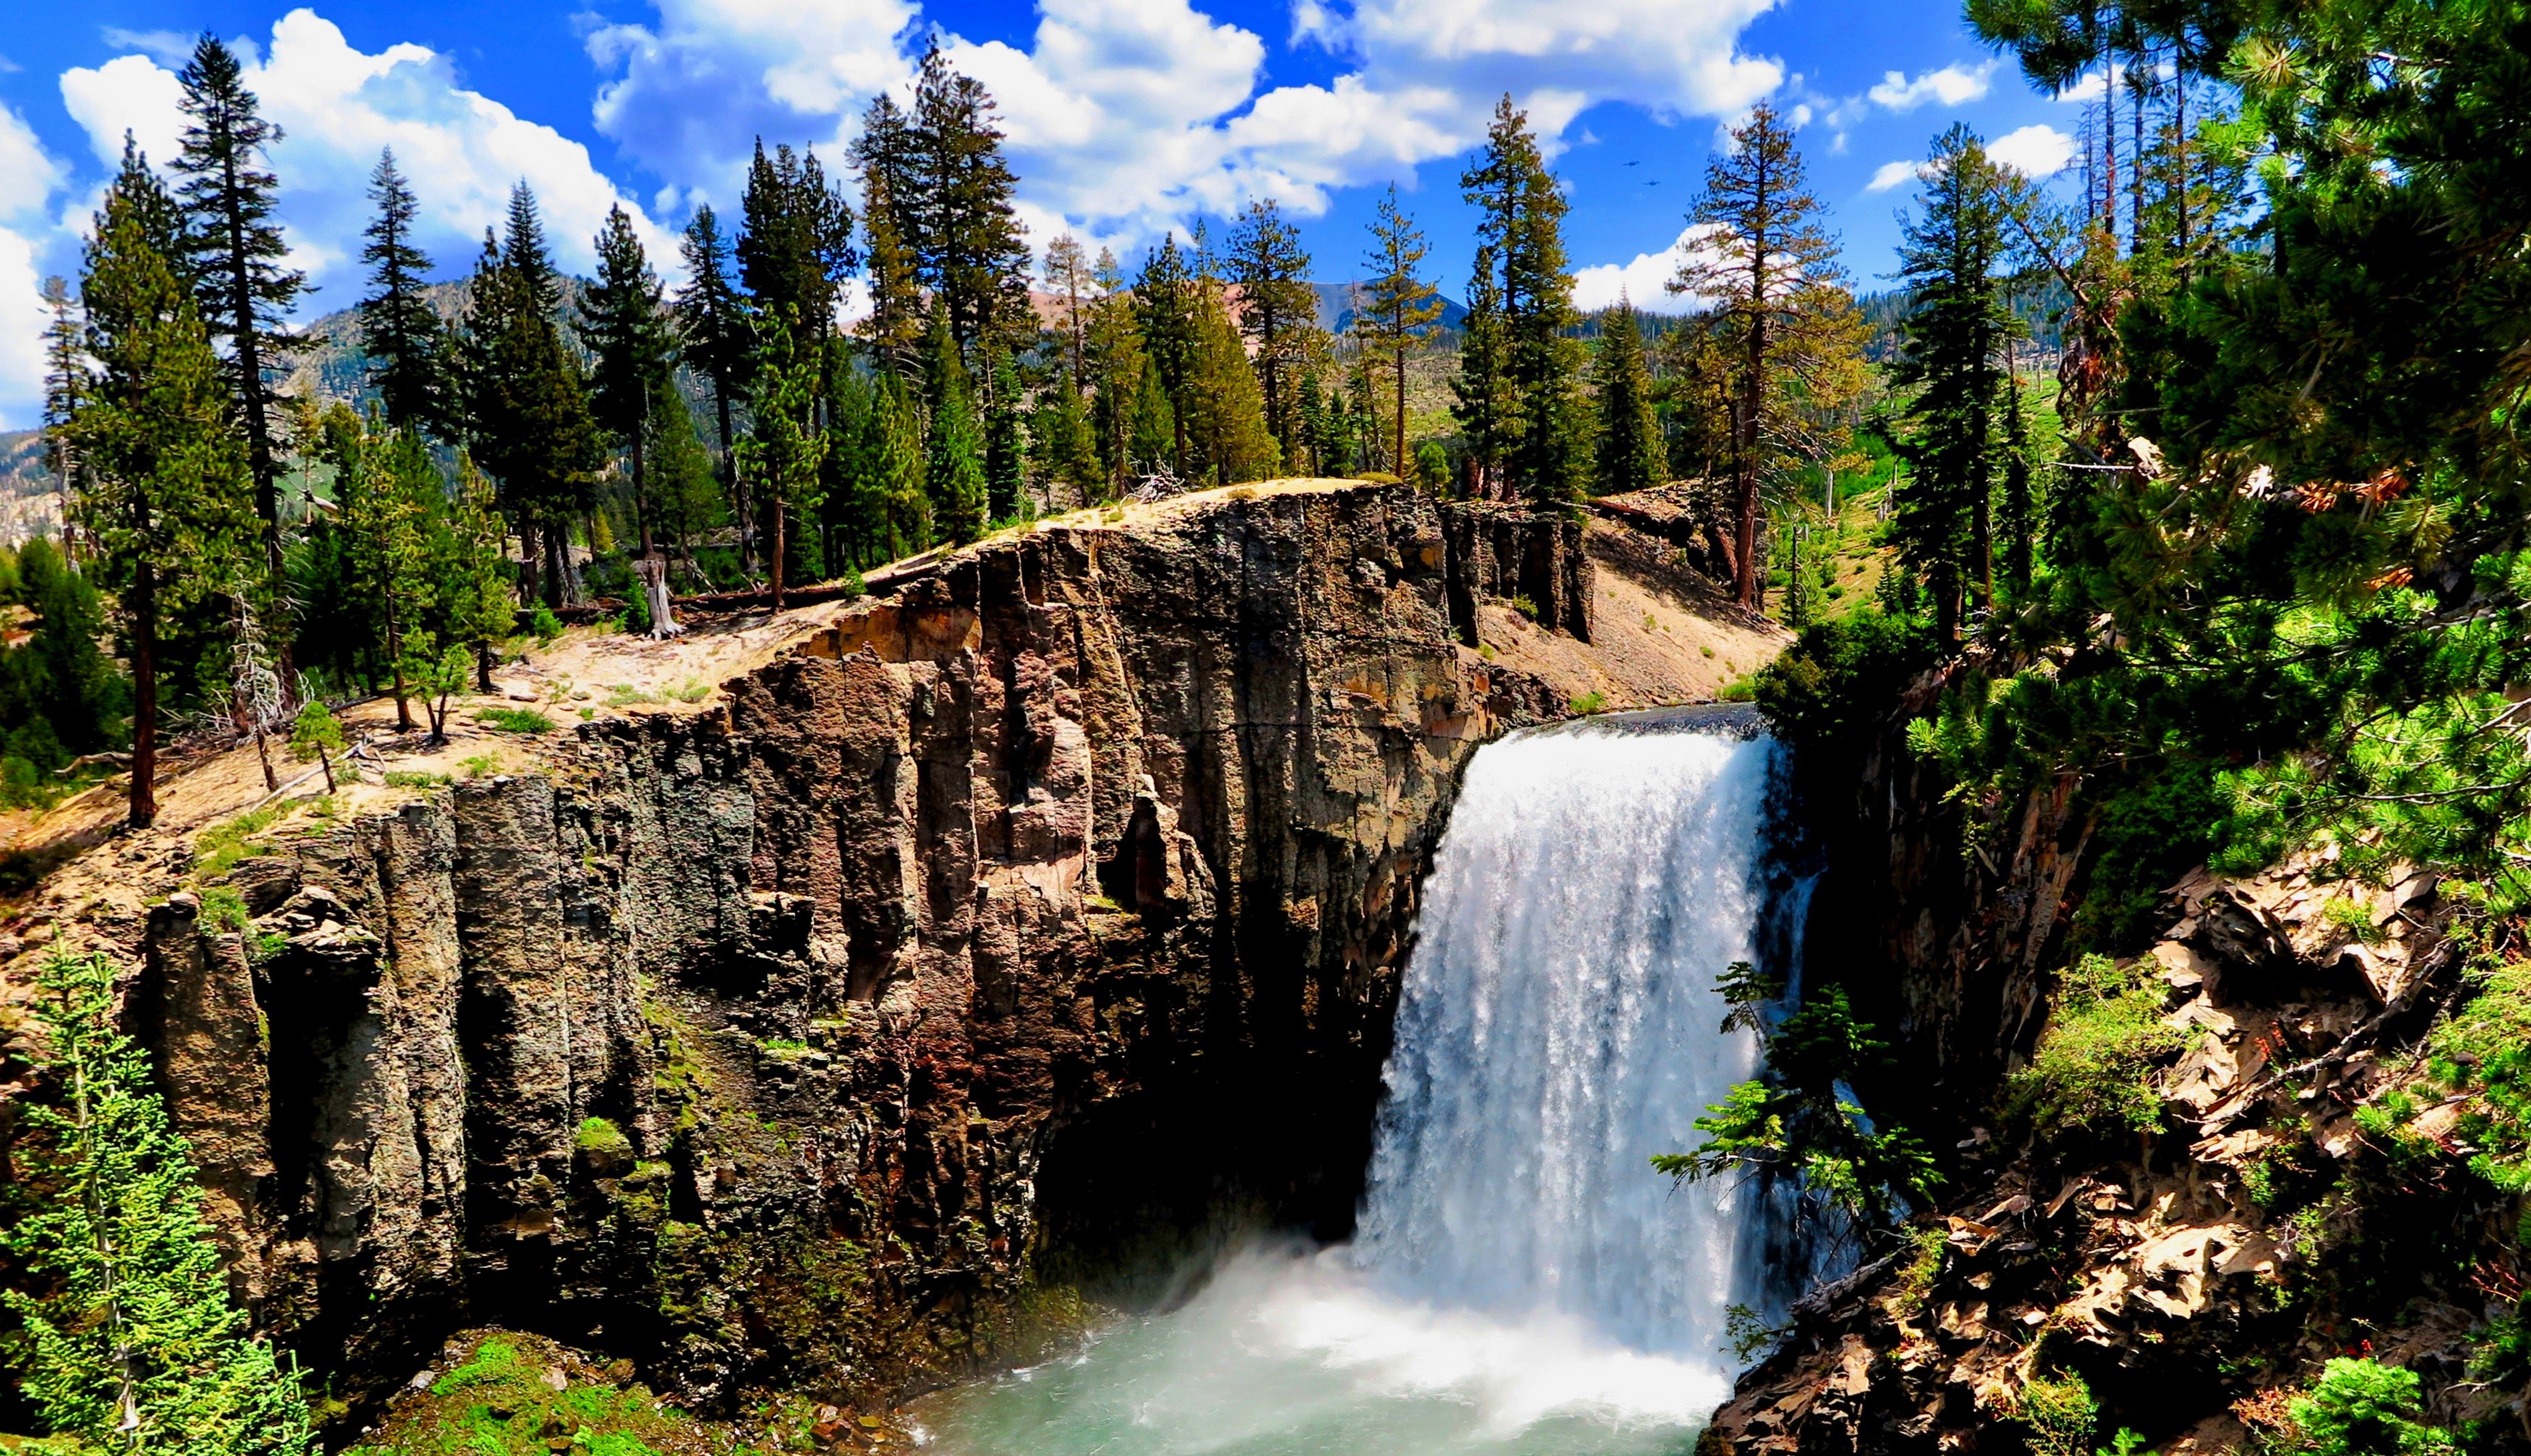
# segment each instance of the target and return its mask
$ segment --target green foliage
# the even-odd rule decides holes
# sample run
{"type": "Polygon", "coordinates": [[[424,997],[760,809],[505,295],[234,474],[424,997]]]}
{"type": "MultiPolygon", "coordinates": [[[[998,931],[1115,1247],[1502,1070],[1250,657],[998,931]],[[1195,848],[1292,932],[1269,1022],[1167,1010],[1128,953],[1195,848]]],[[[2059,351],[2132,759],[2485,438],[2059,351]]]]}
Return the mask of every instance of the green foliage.
{"type": "MultiPolygon", "coordinates": [[[[1734,1171],[1765,1179],[1793,1178],[1802,1193],[1866,1223],[1886,1223],[1908,1204],[1925,1203],[1940,1181],[1931,1153],[1911,1132],[1892,1125],[1875,1126],[1843,1091],[1849,1080],[1887,1065],[1886,1043],[1855,1015],[1843,987],[1832,985],[1810,996],[1772,1030],[1758,1029],[1766,1046],[1766,1076],[1740,1084],[1694,1124],[1707,1138],[1692,1152],[1655,1154],[1652,1163],[1661,1173],[1688,1183],[1734,1171]]],[[[1737,965],[1722,978],[1726,996],[1749,994],[1754,974],[1737,965]]]]}
{"type": "Polygon", "coordinates": [[[1922,1310],[1942,1270],[1948,1246],[1946,1230],[1938,1224],[1909,1230],[1905,1236],[1912,1255],[1896,1271],[1896,1308],[1903,1314],[1912,1315],[1922,1310]]]}
{"type": "Polygon", "coordinates": [[[2499,1189],[2516,1195],[2531,1193],[2531,962],[2516,961],[2474,975],[2475,995],[2428,1036],[2428,1067],[2434,1081],[2453,1092],[2474,1092],[2455,1130],[2459,1139],[2476,1150],[2469,1156],[2470,1169],[2499,1189]]]}
{"type": "Polygon", "coordinates": [[[2061,974],[2049,1020],[2029,1064],[2007,1081],[2007,1102],[2016,1115],[2028,1115],[2046,1136],[2075,1132],[2153,1131],[2162,1125],[2162,1101],[2154,1084],[2157,1067],[2185,1047],[2183,1034],[2163,1024],[2164,986],[2140,963],[2123,967],[2106,955],[2082,956],[2061,974]]]}
{"type": "Polygon", "coordinates": [[[295,1378],[278,1365],[269,1346],[250,1336],[246,1316],[232,1305],[185,1143],[170,1128],[143,1050],[114,1028],[114,967],[100,955],[75,956],[56,948],[39,972],[36,1011],[47,1033],[46,1071],[62,1091],[61,1104],[28,1107],[27,1116],[43,1138],[28,1170],[60,1195],[25,1211],[8,1233],[8,1246],[50,1289],[43,1299],[11,1290],[5,1301],[26,1325],[25,1396],[51,1428],[103,1446],[179,1456],[303,1456],[312,1447],[308,1411],[295,1378]]]}
{"type": "Polygon", "coordinates": [[[1541,609],[1536,601],[1525,593],[1518,593],[1511,598],[1509,604],[1513,610],[1534,623],[1539,619],[1541,609]]]}
{"type": "Polygon", "coordinates": [[[1573,697],[1568,703],[1569,710],[1576,715],[1591,715],[1603,711],[1607,705],[1607,699],[1604,693],[1595,690],[1573,697]]]}
{"type": "Polygon", "coordinates": [[[530,734],[541,734],[553,731],[557,724],[551,718],[535,709],[505,707],[486,707],[478,713],[478,720],[502,731],[530,734]]]}
{"type": "Polygon", "coordinates": [[[211,880],[225,874],[238,861],[261,852],[265,847],[256,838],[279,821],[287,810],[276,804],[252,811],[199,832],[195,841],[195,876],[200,880],[211,880]]]}
{"type": "Polygon", "coordinates": [[[1774,1345],[1786,1331],[1784,1327],[1772,1325],[1749,1306],[1736,1304],[1725,1309],[1724,1345],[1737,1363],[1745,1365],[1774,1345]]]}
{"type": "Polygon", "coordinates": [[[2421,1380],[2416,1372],[2380,1365],[2367,1359],[2332,1358],[2310,1392],[2291,1401],[2288,1410],[2306,1449],[2316,1456],[2438,1456],[2458,1450],[2449,1433],[2415,1420],[2422,1409],[2421,1380]]]}
{"type": "Polygon", "coordinates": [[[2098,1416],[2098,1403],[2080,1374],[2067,1371],[2053,1377],[2034,1376],[2022,1386],[2017,1417],[2027,1429],[2031,1456],[2091,1456],[2098,1416]]]}
{"type": "Polygon", "coordinates": [[[565,629],[551,609],[540,603],[531,612],[528,627],[529,634],[535,639],[539,647],[547,647],[562,635],[565,629]]]}
{"type": "Polygon", "coordinates": [[[320,698],[310,695],[304,700],[291,733],[290,746],[294,756],[303,761],[311,761],[320,756],[340,754],[345,746],[341,723],[320,698]]]}

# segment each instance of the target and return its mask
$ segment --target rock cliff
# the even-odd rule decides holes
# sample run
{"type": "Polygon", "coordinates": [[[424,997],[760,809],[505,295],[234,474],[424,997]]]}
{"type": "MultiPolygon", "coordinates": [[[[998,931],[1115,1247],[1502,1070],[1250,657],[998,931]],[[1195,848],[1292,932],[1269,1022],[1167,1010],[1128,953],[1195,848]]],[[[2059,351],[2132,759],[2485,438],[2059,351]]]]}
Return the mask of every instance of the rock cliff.
{"type": "Polygon", "coordinates": [[[277,840],[219,875],[194,874],[117,935],[140,954],[130,1016],[153,1048],[256,1316],[351,1395],[376,1391],[460,1324],[509,1322],[636,1359],[671,1391],[708,1402],[768,1378],[867,1397],[1017,1350],[1063,1309],[1056,1284],[1236,1214],[1340,1232],[1350,1220],[1418,887],[1468,755],[1502,729],[1565,710],[1545,686],[1464,645],[1471,602],[1532,583],[1557,628],[1586,636],[1592,568],[1571,522],[1514,511],[1442,511],[1410,489],[1320,484],[1226,492],[1002,536],[907,573],[742,678],[709,710],[588,724],[533,771],[478,776],[369,815],[277,840]]]}

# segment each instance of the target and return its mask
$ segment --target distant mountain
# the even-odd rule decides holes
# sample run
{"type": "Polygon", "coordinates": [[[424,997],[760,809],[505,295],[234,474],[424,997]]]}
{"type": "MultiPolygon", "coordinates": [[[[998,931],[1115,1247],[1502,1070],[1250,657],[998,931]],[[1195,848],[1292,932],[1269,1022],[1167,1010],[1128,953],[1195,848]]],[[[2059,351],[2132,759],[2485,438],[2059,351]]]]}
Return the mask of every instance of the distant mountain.
{"type": "MultiPolygon", "coordinates": [[[[1361,281],[1340,283],[1315,283],[1311,285],[1317,297],[1319,326],[1339,333],[1349,327],[1356,311],[1356,298],[1366,285],[1361,281]]],[[[1467,313],[1466,307],[1444,296],[1439,299],[1443,308],[1437,322],[1442,329],[1455,332],[1463,328],[1467,313]]]]}

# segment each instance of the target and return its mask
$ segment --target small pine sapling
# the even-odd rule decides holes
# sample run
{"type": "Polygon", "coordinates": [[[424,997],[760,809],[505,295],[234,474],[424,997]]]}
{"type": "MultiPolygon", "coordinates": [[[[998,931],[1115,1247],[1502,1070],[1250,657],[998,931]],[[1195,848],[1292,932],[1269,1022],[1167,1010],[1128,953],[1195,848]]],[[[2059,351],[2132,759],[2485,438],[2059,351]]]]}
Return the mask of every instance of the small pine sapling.
{"type": "Polygon", "coordinates": [[[313,758],[322,769],[328,795],[339,792],[331,757],[343,751],[345,741],[341,723],[319,697],[309,694],[305,696],[291,735],[290,744],[294,756],[302,761],[313,758]]]}

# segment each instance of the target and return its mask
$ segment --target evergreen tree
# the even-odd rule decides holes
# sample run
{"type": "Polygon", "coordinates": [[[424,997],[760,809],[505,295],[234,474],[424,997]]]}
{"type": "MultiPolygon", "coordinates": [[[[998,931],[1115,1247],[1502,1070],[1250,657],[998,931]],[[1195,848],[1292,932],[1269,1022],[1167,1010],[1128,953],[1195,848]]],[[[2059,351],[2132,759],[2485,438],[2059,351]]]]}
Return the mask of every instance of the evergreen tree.
{"type": "Polygon", "coordinates": [[[1097,292],[1085,325],[1085,358],[1093,398],[1090,421],[1106,499],[1118,497],[1134,476],[1139,459],[1135,432],[1147,364],[1133,303],[1113,253],[1102,249],[1093,276],[1097,292]]]}
{"type": "Polygon", "coordinates": [[[1020,516],[1024,489],[1023,471],[1026,446],[1020,407],[1021,395],[1013,360],[1008,349],[997,341],[987,351],[990,386],[984,420],[984,463],[989,518],[995,521],[1007,521],[1020,516]]]}
{"type": "Polygon", "coordinates": [[[502,506],[519,534],[546,605],[559,605],[577,592],[568,568],[568,523],[588,510],[601,450],[579,361],[564,344],[557,316],[561,284],[547,253],[533,194],[522,184],[512,194],[507,239],[497,245],[489,236],[470,291],[469,431],[473,458],[503,483],[502,506]],[[542,570],[535,570],[541,545],[542,570]]]}
{"type": "Polygon", "coordinates": [[[728,481],[733,515],[741,522],[740,542],[742,570],[750,564],[750,543],[745,528],[748,515],[744,486],[734,468],[733,404],[744,392],[754,346],[742,300],[732,278],[733,256],[713,211],[707,204],[700,206],[686,228],[679,248],[688,278],[674,299],[681,357],[710,386],[722,473],[728,481]]]}
{"type": "MultiPolygon", "coordinates": [[[[415,639],[422,618],[435,606],[428,546],[443,488],[419,434],[408,426],[366,442],[337,480],[337,522],[346,538],[354,589],[348,605],[376,636],[389,671],[399,733],[414,730],[407,687],[416,670],[415,639]]],[[[419,657],[435,661],[436,648],[425,643],[419,657]]]]}
{"type": "MultiPolygon", "coordinates": [[[[490,675],[494,645],[516,630],[517,598],[504,553],[506,533],[492,489],[468,455],[459,454],[457,486],[443,517],[445,528],[434,535],[429,575],[437,598],[439,634],[451,650],[473,653],[478,691],[488,695],[496,690],[490,675]]],[[[444,714],[434,718],[434,732],[444,733],[444,714]]]]}
{"type": "Polygon", "coordinates": [[[1400,206],[1393,184],[1387,191],[1369,228],[1374,243],[1365,262],[1372,275],[1356,308],[1352,328],[1366,350],[1384,355],[1392,375],[1395,427],[1392,455],[1401,461],[1407,457],[1405,436],[1407,363],[1443,310],[1434,288],[1420,276],[1419,267],[1429,249],[1423,234],[1400,206]]]}
{"type": "Polygon", "coordinates": [[[768,157],[759,139],[751,164],[743,198],[743,227],[734,248],[741,278],[758,310],[782,314],[787,327],[801,334],[799,348],[820,351],[834,323],[835,308],[843,283],[860,262],[852,245],[854,214],[839,186],[829,182],[814,150],[796,154],[786,143],[768,157]]]}
{"type": "Polygon", "coordinates": [[[1173,471],[1182,427],[1156,362],[1147,355],[1142,358],[1143,373],[1135,392],[1129,426],[1127,476],[1131,478],[1173,471]]]}
{"type": "Polygon", "coordinates": [[[61,1106],[31,1105],[26,1115],[49,1145],[29,1157],[65,1196],[26,1214],[9,1233],[12,1251],[54,1287],[46,1300],[11,1290],[5,1298],[28,1336],[25,1393],[49,1428],[98,1447],[180,1456],[305,1456],[313,1449],[309,1413],[294,1373],[285,1370],[231,1300],[186,1143],[169,1125],[145,1050],[116,1028],[115,967],[101,955],[77,956],[57,946],[38,971],[35,1011],[46,1032],[45,1064],[64,1094],[61,1106]]]}
{"type": "Polygon", "coordinates": [[[827,446],[822,464],[818,519],[822,575],[830,580],[867,561],[875,537],[875,519],[868,513],[873,496],[869,485],[874,471],[872,416],[877,405],[869,379],[851,364],[844,340],[829,340],[823,392],[828,402],[825,431],[827,446]]]}
{"type": "Polygon", "coordinates": [[[1296,455],[1301,432],[1293,377],[1308,349],[1308,334],[1316,332],[1317,294],[1307,277],[1312,262],[1296,228],[1283,220],[1276,201],[1253,199],[1235,221],[1228,243],[1229,281],[1238,291],[1238,323],[1243,334],[1254,342],[1253,364],[1262,386],[1266,421],[1285,457],[1296,455]]]}
{"type": "Polygon", "coordinates": [[[1488,499],[1498,491],[1501,469],[1516,431],[1505,362],[1506,331],[1496,275],[1497,251],[1491,244],[1480,241],[1472,269],[1466,316],[1463,320],[1459,369],[1452,379],[1452,413],[1469,444],[1472,495],[1488,499]]]}
{"type": "Polygon", "coordinates": [[[383,150],[371,177],[368,195],[376,210],[366,230],[362,261],[369,267],[372,293],[359,304],[364,351],[371,362],[370,385],[377,390],[386,421],[391,427],[445,428],[440,375],[441,321],[421,291],[433,263],[411,241],[419,206],[390,150],[383,150]]]}
{"type": "Polygon", "coordinates": [[[874,440],[871,453],[875,508],[868,518],[878,524],[881,559],[893,559],[927,549],[935,541],[929,495],[927,490],[922,411],[908,383],[892,374],[881,374],[872,418],[874,440]]]}
{"type": "Polygon", "coordinates": [[[1577,324],[1560,227],[1567,205],[1523,113],[1505,95],[1497,105],[1481,157],[1461,178],[1465,196],[1482,211],[1478,231],[1482,284],[1472,288],[1488,309],[1482,324],[1471,319],[1470,345],[1462,357],[1462,418],[1482,462],[1499,460],[1520,491],[1535,501],[1568,500],[1578,495],[1589,469],[1588,416],[1578,389],[1579,348],[1568,335],[1577,324]]]}
{"type": "Polygon", "coordinates": [[[1279,466],[1279,450],[1269,429],[1258,374],[1251,367],[1240,336],[1222,300],[1219,285],[1209,281],[1199,284],[1194,358],[1181,424],[1193,447],[1193,462],[1211,484],[1222,485],[1270,476],[1279,466]]]}
{"type": "Polygon", "coordinates": [[[912,123],[884,90],[871,104],[850,154],[863,176],[866,240],[866,282],[872,308],[862,329],[879,367],[907,379],[921,366],[924,302],[914,245],[907,232],[909,219],[899,199],[920,194],[912,123]]]}
{"type": "Polygon", "coordinates": [[[267,372],[305,343],[283,327],[305,285],[304,273],[280,266],[289,251],[273,215],[277,179],[264,169],[263,154],[282,138],[281,129],[259,116],[257,98],[243,85],[242,66],[234,52],[206,30],[180,75],[181,108],[188,121],[174,169],[182,180],[176,194],[184,209],[200,316],[213,341],[226,341],[231,386],[244,432],[270,587],[281,585],[285,567],[278,503],[274,414],[267,372]]]}
{"type": "Polygon", "coordinates": [[[984,364],[980,349],[991,342],[1010,344],[1035,325],[1026,291],[1031,255],[1014,207],[1016,180],[1003,154],[994,102],[980,82],[953,71],[935,35],[921,63],[915,95],[913,144],[918,191],[895,196],[920,281],[944,310],[964,363],[984,364]]]}
{"type": "Polygon", "coordinates": [[[657,532],[664,540],[674,543],[675,558],[690,575],[694,572],[695,540],[728,522],[732,513],[720,490],[712,457],[672,378],[657,380],[656,393],[648,418],[648,460],[653,485],[657,532]]]}
{"type": "Polygon", "coordinates": [[[98,644],[106,638],[107,610],[94,583],[48,540],[39,536],[29,539],[19,553],[20,596],[38,616],[26,651],[30,655],[29,705],[33,719],[42,723],[60,752],[42,767],[57,768],[71,756],[124,743],[130,706],[130,685],[98,644]]]}
{"type": "Polygon", "coordinates": [[[1602,319],[1602,342],[1595,368],[1598,426],[1593,484],[1599,494],[1646,489],[1660,482],[1664,476],[1660,430],[1635,310],[1623,297],[1602,319]]]}
{"type": "Polygon", "coordinates": [[[1729,461],[1733,522],[1729,561],[1739,604],[1755,610],[1766,575],[1758,542],[1762,488],[1774,463],[1769,451],[1788,407],[1787,378],[1845,300],[1836,282],[1836,241],[1816,220],[1822,204],[1807,189],[1792,132],[1772,107],[1762,103],[1745,123],[1732,130],[1733,144],[1710,164],[1706,186],[1690,219],[1711,229],[1705,249],[1683,265],[1669,289],[1710,300],[1736,364],[1730,387],[1732,431],[1729,461]]]}
{"type": "Polygon", "coordinates": [[[1910,468],[1896,494],[1896,532],[1902,553],[1933,590],[1940,637],[1947,643],[1961,618],[1964,594],[1974,589],[1981,604],[1992,605],[1994,590],[1993,509],[1995,482],[2011,413],[2004,392],[2003,352],[2018,327],[2003,288],[2010,262],[2010,213],[2020,202],[2013,175],[1995,164],[1973,133],[1957,124],[1937,140],[1926,185],[1924,215],[1904,225],[1900,274],[1915,304],[1901,325],[1902,346],[1892,380],[1910,391],[1899,447],[1910,468]]]}
{"type": "Polygon", "coordinates": [[[930,418],[926,439],[925,479],[932,523],[942,539],[960,545],[982,536],[986,525],[987,497],[982,440],[971,387],[954,339],[947,308],[935,307],[927,348],[930,394],[930,418]]]}
{"type": "Polygon", "coordinates": [[[754,433],[741,447],[752,478],[757,482],[770,534],[768,556],[772,601],[777,612],[782,607],[789,556],[795,545],[789,520],[814,513],[827,440],[816,424],[818,355],[804,340],[813,331],[806,326],[796,329],[782,310],[759,315],[759,347],[751,394],[754,433]]]}
{"type": "Polygon", "coordinates": [[[1134,317],[1143,353],[1158,378],[1169,403],[1173,430],[1170,463],[1176,474],[1190,474],[1185,414],[1196,362],[1197,283],[1172,233],[1149,256],[1132,292],[1134,317]]]}
{"type": "Polygon", "coordinates": [[[44,336],[45,362],[43,422],[47,463],[55,478],[66,548],[70,543],[71,499],[81,467],[65,428],[84,399],[88,377],[83,353],[83,326],[69,282],[54,274],[43,279],[40,295],[48,315],[44,336]]]}
{"type": "Polygon", "coordinates": [[[673,367],[674,342],[660,285],[627,214],[618,204],[611,209],[594,243],[598,273],[582,298],[580,335],[592,357],[591,402],[595,422],[631,453],[632,490],[641,559],[647,564],[657,560],[652,528],[651,482],[646,466],[651,412],[673,367]]]}
{"type": "Polygon", "coordinates": [[[1080,243],[1067,232],[1047,245],[1042,275],[1050,291],[1063,302],[1060,332],[1065,353],[1065,380],[1077,411],[1088,374],[1087,353],[1089,308],[1097,294],[1095,273],[1080,243]]]}
{"type": "Polygon", "coordinates": [[[253,533],[253,480],[242,444],[230,423],[230,399],[195,303],[151,238],[166,195],[146,172],[124,175],[109,189],[85,253],[82,297],[87,323],[85,352],[97,368],[64,433],[84,468],[75,511],[95,551],[100,583],[117,589],[134,678],[134,758],[128,820],[137,828],[153,823],[160,677],[160,630],[168,614],[238,590],[253,533]]]}

